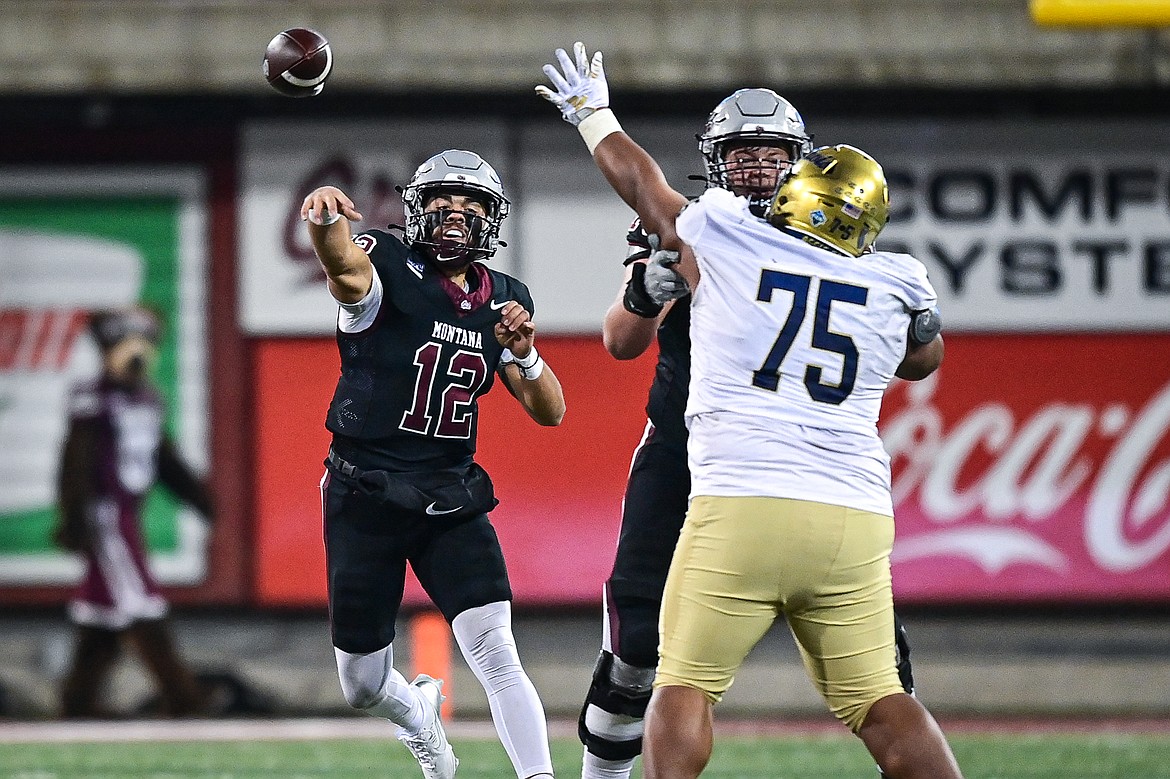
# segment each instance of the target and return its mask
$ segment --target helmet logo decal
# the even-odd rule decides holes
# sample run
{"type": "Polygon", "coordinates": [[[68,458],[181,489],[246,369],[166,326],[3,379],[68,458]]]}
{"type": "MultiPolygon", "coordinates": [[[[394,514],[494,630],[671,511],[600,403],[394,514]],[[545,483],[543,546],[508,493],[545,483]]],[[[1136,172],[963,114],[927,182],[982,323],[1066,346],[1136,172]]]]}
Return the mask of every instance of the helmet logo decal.
{"type": "Polygon", "coordinates": [[[888,185],[880,165],[866,153],[846,145],[817,148],[793,165],[790,174],[781,185],[771,205],[768,219],[775,227],[798,233],[845,255],[856,257],[867,251],[888,219],[888,185]]]}

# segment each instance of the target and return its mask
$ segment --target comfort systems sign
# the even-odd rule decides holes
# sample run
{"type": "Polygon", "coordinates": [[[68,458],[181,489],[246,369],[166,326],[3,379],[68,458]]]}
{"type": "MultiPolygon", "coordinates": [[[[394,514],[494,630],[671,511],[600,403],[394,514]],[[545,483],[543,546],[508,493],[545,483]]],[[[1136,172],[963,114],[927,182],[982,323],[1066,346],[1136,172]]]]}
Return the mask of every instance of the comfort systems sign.
{"type": "Polygon", "coordinates": [[[1141,158],[1003,153],[988,154],[882,155],[891,187],[891,223],[879,239],[879,248],[911,253],[926,264],[938,292],[947,328],[968,331],[1106,331],[1170,329],[1170,160],[1148,155],[1141,158]]]}

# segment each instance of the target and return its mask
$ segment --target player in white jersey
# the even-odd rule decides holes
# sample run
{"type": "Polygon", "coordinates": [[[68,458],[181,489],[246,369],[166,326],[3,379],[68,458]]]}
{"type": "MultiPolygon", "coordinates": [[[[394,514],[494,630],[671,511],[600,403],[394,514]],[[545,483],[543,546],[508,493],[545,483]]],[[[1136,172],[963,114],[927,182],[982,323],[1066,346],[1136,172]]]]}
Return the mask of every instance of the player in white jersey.
{"type": "MultiPolygon", "coordinates": [[[[714,188],[691,204],[668,185],[655,161],[625,134],[610,110],[600,52],[591,61],[578,43],[575,64],[558,49],[563,74],[551,65],[544,68],[555,89],[537,88],[579,130],[605,177],[666,248],[682,252],[677,270],[692,293],[692,374],[687,411],[691,504],[668,576],[660,623],[660,658],[646,721],[644,767],[647,778],[699,776],[711,756],[713,706],[727,690],[745,656],[781,613],[786,616],[811,678],[835,715],[856,732],[886,775],[903,779],[959,779],[961,772],[935,720],[899,683],[895,662],[889,557],[894,535],[888,462],[876,430],[882,393],[893,378],[921,379],[939,367],[943,350],[932,288],[920,263],[908,256],[868,251],[888,217],[888,191],[881,168],[871,157],[849,146],[824,147],[796,163],[772,202],[766,220],[753,215],[744,199],[714,188]]],[[[673,272],[660,252],[647,269],[647,277],[673,272]]]]}
{"type": "MultiPolygon", "coordinates": [[[[938,302],[921,263],[906,254],[870,253],[861,260],[816,246],[751,214],[746,200],[723,190],[710,190],[680,213],[676,225],[679,237],[691,247],[705,283],[697,288],[692,305],[692,390],[686,412],[691,438],[692,495],[774,496],[836,503],[892,516],[888,460],[876,430],[882,396],[906,353],[908,311],[929,310],[938,302]]],[[[839,148],[812,152],[794,166],[796,173],[846,164],[858,154],[839,148]]],[[[802,182],[788,181],[789,190],[802,182]]]]}

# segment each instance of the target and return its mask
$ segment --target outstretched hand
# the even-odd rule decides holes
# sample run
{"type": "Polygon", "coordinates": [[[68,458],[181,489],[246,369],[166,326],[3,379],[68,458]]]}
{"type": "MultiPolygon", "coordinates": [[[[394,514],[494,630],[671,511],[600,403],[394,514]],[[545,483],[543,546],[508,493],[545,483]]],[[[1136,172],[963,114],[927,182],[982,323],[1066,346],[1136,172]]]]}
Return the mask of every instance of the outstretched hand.
{"type": "Polygon", "coordinates": [[[603,54],[598,50],[589,60],[584,44],[578,41],[574,44],[575,66],[563,48],[555,49],[555,55],[560,65],[560,72],[553,64],[546,64],[542,69],[556,90],[540,85],[534,87],[537,93],[557,107],[562,113],[564,119],[575,126],[592,113],[609,106],[609,91],[603,67],[603,54]]]}
{"type": "Polygon", "coordinates": [[[316,189],[304,199],[300,212],[301,219],[317,225],[328,225],[336,221],[339,216],[344,216],[351,221],[360,221],[363,217],[356,209],[355,204],[346,194],[336,187],[330,186],[324,186],[316,189]]]}

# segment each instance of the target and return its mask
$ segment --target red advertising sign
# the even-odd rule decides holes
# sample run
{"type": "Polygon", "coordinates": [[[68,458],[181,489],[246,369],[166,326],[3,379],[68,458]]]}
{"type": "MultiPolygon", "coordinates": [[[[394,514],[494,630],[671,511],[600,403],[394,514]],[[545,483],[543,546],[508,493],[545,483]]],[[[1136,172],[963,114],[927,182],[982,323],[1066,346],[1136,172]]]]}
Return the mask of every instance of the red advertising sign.
{"type": "MultiPolygon", "coordinates": [[[[644,429],[646,392],[653,374],[654,353],[632,362],[617,362],[605,352],[598,337],[542,337],[540,351],[563,384],[568,411],[560,427],[539,427],[499,383],[481,402],[477,458],[491,475],[501,504],[490,516],[504,550],[517,604],[600,603],[601,588],[612,567],[625,481],[632,453],[644,429]]],[[[337,347],[332,339],[259,341],[255,369],[257,417],[256,505],[257,601],[263,605],[322,605],[326,597],[319,483],[330,438],[323,421],[338,375],[337,347]]],[[[418,605],[428,602],[417,582],[409,581],[405,602],[418,605]]]]}
{"type": "Polygon", "coordinates": [[[900,383],[886,398],[881,432],[893,457],[897,528],[893,573],[899,602],[1170,601],[1170,335],[1013,335],[948,337],[946,361],[936,376],[918,384],[900,383]]]}
{"type": "MultiPolygon", "coordinates": [[[[1170,335],[997,335],[949,335],[945,363],[936,376],[919,383],[897,383],[887,396],[881,428],[892,455],[898,532],[894,556],[894,584],[899,603],[1170,601],[1170,335]]],[[[503,544],[518,604],[596,604],[613,560],[623,488],[631,453],[641,432],[652,357],[625,364],[608,357],[597,338],[543,338],[541,349],[564,383],[569,411],[561,428],[538,428],[501,388],[482,401],[479,459],[493,476],[502,503],[491,516],[503,544]]],[[[329,440],[322,421],[337,375],[336,347],[330,339],[260,341],[257,351],[257,598],[264,605],[323,605],[325,582],[318,485],[329,440]]],[[[425,597],[412,582],[407,602],[422,603],[425,597]]]]}

